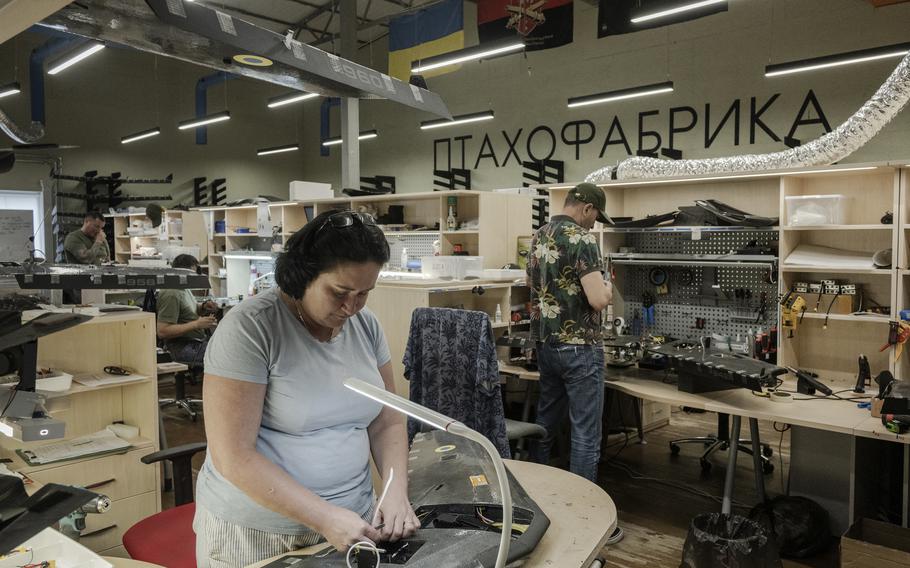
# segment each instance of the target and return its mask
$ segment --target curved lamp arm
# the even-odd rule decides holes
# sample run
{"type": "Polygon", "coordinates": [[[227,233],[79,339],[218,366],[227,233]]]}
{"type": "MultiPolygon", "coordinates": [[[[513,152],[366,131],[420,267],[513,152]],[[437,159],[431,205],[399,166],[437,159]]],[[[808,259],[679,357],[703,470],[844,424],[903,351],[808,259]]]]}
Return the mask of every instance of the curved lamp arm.
{"type": "Polygon", "coordinates": [[[354,378],[349,378],[344,381],[344,386],[364,396],[433,427],[473,441],[481,445],[491,458],[498,480],[502,504],[502,530],[495,568],[504,568],[506,564],[511,536],[512,518],[512,500],[504,463],[496,448],[485,436],[456,420],[373,385],[354,378]]]}

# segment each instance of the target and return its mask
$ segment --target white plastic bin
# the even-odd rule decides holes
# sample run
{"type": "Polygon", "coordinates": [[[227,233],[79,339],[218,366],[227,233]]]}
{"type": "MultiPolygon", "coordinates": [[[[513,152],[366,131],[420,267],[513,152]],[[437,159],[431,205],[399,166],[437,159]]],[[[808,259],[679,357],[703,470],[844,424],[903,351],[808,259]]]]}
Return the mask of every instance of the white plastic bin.
{"type": "Polygon", "coordinates": [[[789,226],[840,225],[845,223],[848,197],[842,194],[830,194],[825,195],[785,196],[787,211],[787,220],[789,226]]]}
{"type": "Polygon", "coordinates": [[[425,256],[421,258],[421,272],[433,278],[451,278],[457,280],[464,280],[469,271],[481,271],[483,268],[483,256],[425,256]]]}
{"type": "Polygon", "coordinates": [[[51,528],[47,528],[20,545],[32,551],[12,553],[0,560],[0,568],[16,568],[28,564],[39,564],[43,561],[55,561],[56,568],[112,568],[112,564],[106,561],[102,557],[51,528]]]}

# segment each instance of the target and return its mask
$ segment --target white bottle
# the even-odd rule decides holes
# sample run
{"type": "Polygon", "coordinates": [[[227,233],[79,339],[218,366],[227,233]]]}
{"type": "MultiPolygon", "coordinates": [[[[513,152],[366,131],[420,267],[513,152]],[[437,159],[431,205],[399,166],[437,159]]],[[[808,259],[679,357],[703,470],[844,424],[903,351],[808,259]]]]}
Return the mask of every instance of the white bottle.
{"type": "Polygon", "coordinates": [[[256,266],[253,262],[250,262],[250,275],[249,286],[248,291],[249,295],[255,295],[257,286],[256,285],[256,281],[259,275],[256,266]]]}
{"type": "Polygon", "coordinates": [[[502,321],[502,314],[501,305],[497,304],[495,313],[494,318],[494,322],[497,323],[501,323],[502,321]]]}
{"type": "Polygon", "coordinates": [[[447,230],[453,231],[457,229],[457,223],[456,219],[454,215],[454,211],[452,206],[449,206],[448,212],[447,223],[447,230]]]}
{"type": "Polygon", "coordinates": [[[402,248],[400,259],[400,267],[402,271],[407,271],[408,256],[406,248],[402,248]]]}

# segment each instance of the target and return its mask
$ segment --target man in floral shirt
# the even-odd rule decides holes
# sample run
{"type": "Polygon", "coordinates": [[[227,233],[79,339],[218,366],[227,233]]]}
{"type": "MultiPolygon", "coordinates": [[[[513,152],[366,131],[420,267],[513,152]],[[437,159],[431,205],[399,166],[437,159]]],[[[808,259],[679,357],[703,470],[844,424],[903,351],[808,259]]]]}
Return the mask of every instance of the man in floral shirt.
{"type": "Polygon", "coordinates": [[[536,343],[540,376],[540,394],[536,420],[549,434],[536,445],[535,461],[548,463],[554,433],[568,408],[571,428],[570,471],[596,483],[602,435],[602,417],[604,402],[604,353],[602,341],[602,312],[612,299],[612,287],[603,278],[604,264],[596,237],[588,232],[596,222],[613,224],[605,212],[605,196],[601,189],[591,183],[581,183],[569,192],[562,211],[537,231],[532,240],[527,269],[528,284],[531,291],[531,337],[536,343]]]}

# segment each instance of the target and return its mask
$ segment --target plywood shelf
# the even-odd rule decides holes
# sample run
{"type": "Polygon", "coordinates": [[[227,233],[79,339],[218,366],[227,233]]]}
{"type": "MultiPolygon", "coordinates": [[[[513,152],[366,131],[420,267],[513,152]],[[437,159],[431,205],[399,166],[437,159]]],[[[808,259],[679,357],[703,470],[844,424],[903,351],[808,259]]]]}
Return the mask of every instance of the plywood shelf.
{"type": "Polygon", "coordinates": [[[842,314],[831,314],[827,316],[825,313],[817,312],[808,312],[802,315],[802,319],[818,319],[825,320],[826,318],[830,321],[842,321],[863,323],[886,324],[890,322],[890,317],[886,316],[872,315],[842,314]]]}
{"type": "Polygon", "coordinates": [[[892,269],[879,269],[871,268],[867,269],[853,268],[847,268],[832,266],[817,266],[795,265],[784,265],[781,270],[786,273],[799,273],[804,272],[821,273],[844,274],[868,274],[882,276],[891,276],[892,269]]]}
{"type": "Polygon", "coordinates": [[[848,224],[846,225],[823,225],[801,226],[788,226],[782,227],[782,231],[834,231],[857,230],[869,230],[892,231],[895,225],[875,224],[848,224]]]}

